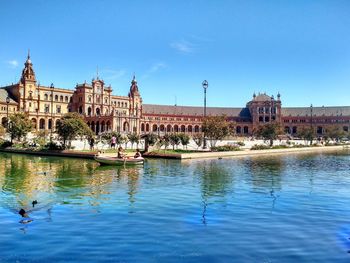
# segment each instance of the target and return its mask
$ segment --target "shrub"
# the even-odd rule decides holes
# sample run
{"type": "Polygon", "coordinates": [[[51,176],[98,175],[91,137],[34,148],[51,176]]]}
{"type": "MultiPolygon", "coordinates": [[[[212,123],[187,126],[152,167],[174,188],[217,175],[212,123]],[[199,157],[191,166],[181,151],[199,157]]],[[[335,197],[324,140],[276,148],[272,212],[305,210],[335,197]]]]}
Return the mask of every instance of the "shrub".
{"type": "Polygon", "coordinates": [[[255,145],[251,147],[251,150],[262,150],[271,149],[269,146],[265,145],[255,145]]]}
{"type": "Polygon", "coordinates": [[[3,149],[10,147],[14,144],[7,140],[1,140],[0,143],[0,148],[3,149]]]}
{"type": "Polygon", "coordinates": [[[238,141],[236,144],[239,146],[245,146],[245,143],[241,141],[238,141]]]}
{"type": "Polygon", "coordinates": [[[48,143],[44,146],[45,149],[50,150],[62,150],[65,148],[55,142],[50,142],[48,143]]]}
{"type": "Polygon", "coordinates": [[[237,146],[233,145],[225,145],[223,146],[211,147],[211,151],[217,152],[228,151],[238,151],[241,149],[237,146]]]}
{"type": "Polygon", "coordinates": [[[281,149],[290,148],[286,145],[276,145],[271,148],[273,149],[281,149]]]}

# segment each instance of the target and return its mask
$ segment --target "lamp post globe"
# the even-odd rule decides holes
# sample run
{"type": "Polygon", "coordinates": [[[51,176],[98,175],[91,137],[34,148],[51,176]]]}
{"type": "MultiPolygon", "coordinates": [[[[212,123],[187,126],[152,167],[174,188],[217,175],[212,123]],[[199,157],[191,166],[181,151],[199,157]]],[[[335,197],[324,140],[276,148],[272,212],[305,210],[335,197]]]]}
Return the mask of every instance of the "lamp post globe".
{"type": "Polygon", "coordinates": [[[313,104],[311,104],[310,107],[310,124],[312,130],[313,127],[313,104]]]}

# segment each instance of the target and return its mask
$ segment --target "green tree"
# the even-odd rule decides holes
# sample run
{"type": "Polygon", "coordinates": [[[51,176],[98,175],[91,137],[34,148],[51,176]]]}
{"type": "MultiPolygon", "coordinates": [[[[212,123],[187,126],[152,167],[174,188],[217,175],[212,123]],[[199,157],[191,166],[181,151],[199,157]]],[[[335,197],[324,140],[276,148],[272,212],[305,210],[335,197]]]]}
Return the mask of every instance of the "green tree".
{"type": "Polygon", "coordinates": [[[222,140],[226,137],[230,135],[230,127],[229,122],[226,121],[226,116],[222,115],[224,116],[211,116],[204,118],[202,128],[205,138],[208,138],[210,142],[211,147],[215,147],[216,144],[218,140],[222,140]]]}
{"type": "Polygon", "coordinates": [[[203,143],[203,138],[202,134],[196,134],[194,135],[193,135],[192,139],[193,139],[197,146],[197,150],[203,143]]]}
{"type": "Polygon", "coordinates": [[[328,138],[332,140],[339,141],[339,139],[345,136],[347,134],[339,127],[334,126],[326,128],[325,137],[327,140],[328,138]]]}
{"type": "Polygon", "coordinates": [[[11,139],[11,143],[15,138],[20,141],[22,137],[24,137],[31,131],[32,125],[31,121],[29,120],[27,115],[23,113],[18,112],[11,115],[9,118],[10,121],[8,130],[7,131],[10,135],[11,139]]]}
{"type": "Polygon", "coordinates": [[[133,149],[133,145],[136,143],[138,145],[140,141],[140,136],[136,133],[131,133],[127,135],[128,138],[131,144],[131,149],[133,149]]]}
{"type": "Polygon", "coordinates": [[[145,143],[145,152],[149,152],[148,151],[149,146],[152,146],[156,144],[158,140],[158,136],[156,134],[152,133],[147,133],[149,134],[145,134],[141,137],[144,139],[145,143]]]}
{"type": "Polygon", "coordinates": [[[66,113],[58,122],[56,131],[62,143],[64,148],[71,144],[71,141],[77,139],[78,137],[82,139],[92,138],[94,137],[94,133],[93,132],[78,113],[66,113]]]}
{"type": "Polygon", "coordinates": [[[47,140],[48,132],[44,130],[40,130],[36,132],[35,133],[35,137],[33,138],[33,142],[38,146],[44,147],[42,146],[46,145],[47,140]]]}
{"type": "Polygon", "coordinates": [[[311,146],[314,139],[316,136],[315,130],[311,127],[303,127],[297,132],[297,136],[305,140],[310,142],[310,144],[311,146]]]}
{"type": "Polygon", "coordinates": [[[0,126],[0,137],[3,138],[5,136],[6,132],[5,128],[1,125],[0,126]]]}
{"type": "Polygon", "coordinates": [[[173,150],[175,150],[175,146],[178,146],[180,143],[181,142],[180,137],[178,134],[174,133],[170,135],[170,137],[169,135],[170,143],[173,147],[173,150]]]}
{"type": "Polygon", "coordinates": [[[183,146],[184,148],[185,146],[187,150],[187,145],[189,144],[190,140],[190,136],[184,133],[180,133],[179,135],[181,143],[183,146]]]}
{"type": "Polygon", "coordinates": [[[270,144],[270,146],[273,146],[273,142],[281,132],[280,126],[278,124],[274,123],[267,123],[269,124],[261,125],[262,126],[258,127],[257,132],[256,131],[257,136],[261,137],[265,140],[269,140],[270,144]]]}
{"type": "Polygon", "coordinates": [[[159,138],[159,143],[160,149],[163,145],[164,146],[164,150],[165,150],[169,147],[170,143],[170,136],[169,134],[165,134],[165,135],[159,138]]]}

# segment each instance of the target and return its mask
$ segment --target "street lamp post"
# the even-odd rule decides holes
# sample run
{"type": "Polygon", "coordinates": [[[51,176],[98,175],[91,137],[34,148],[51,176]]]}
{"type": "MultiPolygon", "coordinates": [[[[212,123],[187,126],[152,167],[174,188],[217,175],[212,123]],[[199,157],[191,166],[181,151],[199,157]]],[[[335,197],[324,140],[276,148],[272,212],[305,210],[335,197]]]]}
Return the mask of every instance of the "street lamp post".
{"type": "Polygon", "coordinates": [[[9,127],[9,107],[10,99],[7,95],[6,100],[7,106],[7,110],[6,125],[6,129],[10,128],[9,127]]]}
{"type": "Polygon", "coordinates": [[[310,126],[312,130],[313,126],[313,106],[311,103],[310,108],[310,115],[311,113],[310,120],[310,126]]]}
{"type": "MultiPolygon", "coordinates": [[[[202,82],[202,86],[204,90],[204,120],[206,117],[206,94],[208,86],[208,82],[209,81],[205,80],[202,82]]],[[[207,147],[207,143],[206,138],[204,135],[203,145],[203,149],[206,149],[207,147]]]]}
{"type": "Polygon", "coordinates": [[[52,142],[53,136],[53,97],[54,85],[52,82],[50,86],[51,92],[51,125],[50,129],[51,127],[50,136],[50,142],[52,142]]]}

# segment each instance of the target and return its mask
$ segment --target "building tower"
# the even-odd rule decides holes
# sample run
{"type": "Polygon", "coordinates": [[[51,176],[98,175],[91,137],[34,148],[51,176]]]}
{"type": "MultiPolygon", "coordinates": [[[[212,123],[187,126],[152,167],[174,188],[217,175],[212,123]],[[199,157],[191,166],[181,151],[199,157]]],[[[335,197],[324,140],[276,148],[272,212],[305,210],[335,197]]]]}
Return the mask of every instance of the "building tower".
{"type": "Polygon", "coordinates": [[[36,102],[38,98],[38,95],[36,83],[36,78],[30,56],[30,52],[28,51],[27,59],[24,64],[25,67],[22,71],[21,79],[20,80],[18,94],[13,94],[18,98],[20,110],[22,110],[26,112],[31,111],[32,111],[37,107],[34,102],[36,102]]]}
{"type": "Polygon", "coordinates": [[[142,106],[141,108],[142,102],[142,98],[141,98],[136,79],[134,74],[132,81],[131,82],[130,90],[128,95],[129,99],[129,105],[130,123],[131,131],[135,133],[139,133],[140,127],[140,119],[142,111],[142,106]]]}

